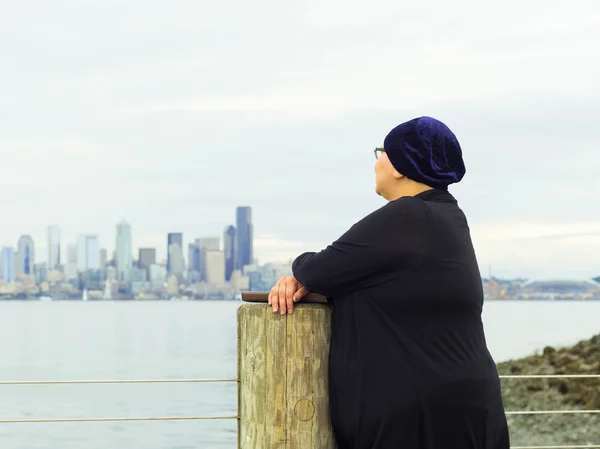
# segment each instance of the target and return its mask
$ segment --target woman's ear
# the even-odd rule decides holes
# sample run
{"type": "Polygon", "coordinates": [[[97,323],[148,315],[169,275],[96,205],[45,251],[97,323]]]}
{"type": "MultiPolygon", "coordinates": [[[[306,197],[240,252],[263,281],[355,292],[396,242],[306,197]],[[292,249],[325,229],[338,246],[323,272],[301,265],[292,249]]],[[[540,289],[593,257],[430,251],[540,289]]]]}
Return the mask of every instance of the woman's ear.
{"type": "Polygon", "coordinates": [[[400,180],[400,179],[404,178],[404,175],[400,173],[396,170],[394,168],[393,175],[396,180],[400,180]]]}

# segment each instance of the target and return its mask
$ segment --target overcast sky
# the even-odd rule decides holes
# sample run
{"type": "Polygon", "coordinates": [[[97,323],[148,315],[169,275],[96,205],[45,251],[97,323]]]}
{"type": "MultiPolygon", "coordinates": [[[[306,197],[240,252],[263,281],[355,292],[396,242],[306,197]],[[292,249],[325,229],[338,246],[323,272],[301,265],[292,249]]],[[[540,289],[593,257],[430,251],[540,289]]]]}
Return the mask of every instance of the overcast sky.
{"type": "Polygon", "coordinates": [[[65,243],[74,243],[78,233],[99,233],[101,246],[113,251],[116,223],[124,218],[132,224],[134,246],[157,246],[159,258],[166,255],[166,232],[184,232],[184,243],[201,236],[220,235],[226,225],[234,222],[236,205],[252,205],[256,239],[255,252],[260,261],[285,260],[303,251],[323,248],[363,216],[384,204],[374,193],[373,150],[396,124],[420,115],[436,116],[454,130],[463,148],[468,175],[451,190],[467,214],[483,274],[507,276],[582,278],[600,274],[600,1],[508,0],[491,4],[466,0],[420,2],[332,0],[262,1],[3,0],[0,22],[0,187],[2,193],[0,242],[15,246],[20,234],[30,234],[36,242],[37,261],[46,261],[46,226],[59,223],[65,243]]]}

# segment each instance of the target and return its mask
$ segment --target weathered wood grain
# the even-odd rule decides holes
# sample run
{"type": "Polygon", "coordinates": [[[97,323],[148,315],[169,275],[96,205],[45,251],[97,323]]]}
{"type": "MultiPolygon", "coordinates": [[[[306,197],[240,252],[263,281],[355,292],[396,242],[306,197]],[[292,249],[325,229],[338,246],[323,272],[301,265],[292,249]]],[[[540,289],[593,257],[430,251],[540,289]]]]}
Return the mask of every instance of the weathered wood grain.
{"type": "Polygon", "coordinates": [[[238,369],[240,382],[239,389],[239,416],[238,437],[240,449],[334,449],[335,445],[330,426],[327,383],[330,330],[330,310],[327,305],[315,304],[296,304],[293,314],[282,316],[273,312],[267,304],[244,304],[238,310],[238,369]]]}

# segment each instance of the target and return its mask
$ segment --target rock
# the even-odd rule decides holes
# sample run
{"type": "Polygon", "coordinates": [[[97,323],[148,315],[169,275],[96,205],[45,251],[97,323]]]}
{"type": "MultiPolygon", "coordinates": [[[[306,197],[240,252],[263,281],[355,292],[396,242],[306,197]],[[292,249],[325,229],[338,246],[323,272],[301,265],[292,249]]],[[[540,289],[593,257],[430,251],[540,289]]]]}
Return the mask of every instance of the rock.
{"type": "Polygon", "coordinates": [[[556,349],[550,346],[546,346],[543,351],[543,355],[547,357],[550,355],[555,353],[556,351],[556,349]]]}

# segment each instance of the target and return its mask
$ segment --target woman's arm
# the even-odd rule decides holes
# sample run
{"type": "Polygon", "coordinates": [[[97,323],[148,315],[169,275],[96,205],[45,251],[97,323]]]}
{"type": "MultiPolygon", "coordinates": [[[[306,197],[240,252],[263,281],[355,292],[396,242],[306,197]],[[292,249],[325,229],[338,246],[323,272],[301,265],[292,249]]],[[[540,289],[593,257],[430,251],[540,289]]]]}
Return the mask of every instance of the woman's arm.
{"type": "Polygon", "coordinates": [[[421,260],[426,249],[427,235],[432,218],[428,207],[422,200],[411,197],[405,197],[392,202],[375,211],[351,227],[344,235],[320,252],[307,252],[296,258],[292,267],[294,277],[310,291],[327,296],[335,296],[359,288],[362,282],[379,273],[414,266],[421,260]]]}

